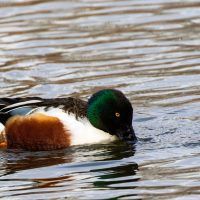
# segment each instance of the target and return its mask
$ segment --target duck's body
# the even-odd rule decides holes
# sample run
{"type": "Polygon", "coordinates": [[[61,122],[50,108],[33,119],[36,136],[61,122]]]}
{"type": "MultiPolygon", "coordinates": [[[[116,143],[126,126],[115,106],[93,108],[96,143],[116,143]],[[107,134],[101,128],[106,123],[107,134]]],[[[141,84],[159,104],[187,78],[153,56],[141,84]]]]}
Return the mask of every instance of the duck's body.
{"type": "MultiPolygon", "coordinates": [[[[65,148],[74,145],[87,144],[112,141],[118,138],[115,133],[109,132],[109,128],[113,126],[112,119],[108,118],[103,124],[101,119],[105,112],[111,112],[107,110],[112,103],[108,98],[108,107],[103,106],[103,111],[99,105],[102,104],[101,94],[98,99],[94,94],[92,101],[87,102],[79,99],[68,97],[70,98],[58,98],[53,100],[37,98],[16,98],[14,99],[4,98],[0,100],[0,130],[5,137],[2,137],[0,147],[4,144],[9,148],[17,148],[29,150],[48,150],[65,148]],[[103,126],[110,120],[112,124],[103,126]]],[[[120,111],[115,109],[114,113],[120,111]]],[[[112,91],[117,92],[114,90],[105,90],[108,91],[112,91]]]]}

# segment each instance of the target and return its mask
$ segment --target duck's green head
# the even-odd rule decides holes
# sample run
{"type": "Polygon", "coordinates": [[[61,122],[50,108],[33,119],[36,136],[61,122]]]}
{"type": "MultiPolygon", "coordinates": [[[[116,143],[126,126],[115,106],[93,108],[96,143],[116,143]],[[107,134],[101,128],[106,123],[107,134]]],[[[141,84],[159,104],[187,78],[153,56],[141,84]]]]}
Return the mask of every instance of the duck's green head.
{"type": "Polygon", "coordinates": [[[129,101],[122,92],[112,89],[107,89],[96,92],[89,100],[88,103],[87,113],[87,117],[92,125],[97,128],[109,133],[109,134],[118,136],[120,139],[128,143],[135,143],[137,139],[135,135],[134,130],[132,126],[133,110],[131,103],[129,101]]]}

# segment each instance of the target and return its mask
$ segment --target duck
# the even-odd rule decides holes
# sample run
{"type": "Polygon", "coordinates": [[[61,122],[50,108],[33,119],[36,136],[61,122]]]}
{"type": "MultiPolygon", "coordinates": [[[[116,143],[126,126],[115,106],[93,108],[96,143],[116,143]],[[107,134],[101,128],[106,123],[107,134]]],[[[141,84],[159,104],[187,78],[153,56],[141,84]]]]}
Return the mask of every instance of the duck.
{"type": "Polygon", "coordinates": [[[42,151],[62,149],[75,145],[79,145],[101,143],[119,140],[127,143],[128,144],[134,144],[137,140],[132,124],[133,116],[133,109],[132,105],[128,99],[120,90],[112,89],[103,89],[94,93],[87,101],[74,97],[47,99],[38,97],[0,98],[0,147],[4,147],[8,149],[19,149],[31,151],[42,151]]]}

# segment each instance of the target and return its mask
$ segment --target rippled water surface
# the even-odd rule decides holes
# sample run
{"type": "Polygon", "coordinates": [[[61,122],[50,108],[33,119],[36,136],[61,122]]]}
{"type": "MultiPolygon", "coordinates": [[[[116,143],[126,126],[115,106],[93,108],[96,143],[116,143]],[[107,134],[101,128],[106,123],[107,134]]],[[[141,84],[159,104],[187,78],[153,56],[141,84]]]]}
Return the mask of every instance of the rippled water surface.
{"type": "Polygon", "coordinates": [[[134,150],[121,143],[102,144],[71,147],[65,150],[46,152],[31,152],[0,150],[0,199],[40,200],[45,199],[145,199],[166,199],[187,200],[200,199],[200,0],[194,0],[96,0],[44,0],[0,0],[0,97],[38,96],[51,98],[56,97],[78,96],[85,99],[95,91],[106,87],[121,89],[131,101],[134,107],[134,125],[139,141],[134,150]]]}

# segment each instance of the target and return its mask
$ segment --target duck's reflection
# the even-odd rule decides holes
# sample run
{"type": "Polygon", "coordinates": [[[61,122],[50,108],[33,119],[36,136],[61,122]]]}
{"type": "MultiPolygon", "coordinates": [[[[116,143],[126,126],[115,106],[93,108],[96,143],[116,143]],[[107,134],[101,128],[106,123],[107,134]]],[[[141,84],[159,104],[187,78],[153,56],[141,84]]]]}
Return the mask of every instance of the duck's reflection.
{"type": "Polygon", "coordinates": [[[6,172],[0,176],[8,174],[15,173],[15,171],[25,170],[30,169],[45,167],[58,165],[66,163],[76,163],[97,161],[114,160],[119,160],[128,157],[134,156],[135,152],[135,149],[131,149],[125,145],[119,142],[115,142],[107,144],[100,144],[79,146],[75,146],[67,149],[54,151],[46,151],[32,152],[16,150],[5,150],[0,152],[1,158],[0,168],[6,172]]]}
{"type": "Polygon", "coordinates": [[[8,151],[1,151],[2,161],[0,165],[1,181],[10,182],[15,181],[19,182],[19,185],[25,185],[18,188],[15,185],[13,191],[18,192],[22,190],[31,191],[36,189],[40,191],[46,188],[47,191],[57,192],[57,187],[62,191],[66,191],[75,192],[77,188],[85,190],[89,188],[104,189],[108,189],[124,183],[138,181],[139,179],[136,173],[138,169],[138,165],[131,161],[135,153],[135,150],[130,148],[123,144],[117,142],[109,144],[103,144],[83,146],[75,146],[68,149],[56,151],[36,152],[8,151]]]}
{"type": "Polygon", "coordinates": [[[54,165],[60,165],[58,164],[73,162],[73,153],[72,149],[64,149],[66,150],[52,151],[46,151],[32,152],[16,150],[8,150],[2,151],[0,152],[1,156],[1,161],[0,165],[1,177],[10,174],[12,174],[18,171],[26,170],[30,169],[46,167],[54,165]]]}

